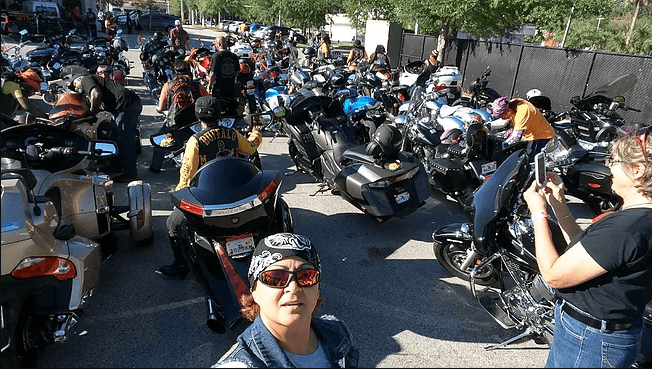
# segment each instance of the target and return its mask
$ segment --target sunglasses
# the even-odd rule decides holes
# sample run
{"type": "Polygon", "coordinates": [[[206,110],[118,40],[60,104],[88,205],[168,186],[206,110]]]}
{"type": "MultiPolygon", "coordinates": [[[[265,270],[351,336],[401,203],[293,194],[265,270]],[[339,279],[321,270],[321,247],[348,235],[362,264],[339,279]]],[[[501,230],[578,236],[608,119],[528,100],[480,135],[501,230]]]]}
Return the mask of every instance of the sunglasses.
{"type": "Polygon", "coordinates": [[[639,130],[636,134],[635,139],[641,149],[643,153],[644,160],[647,161],[646,144],[647,138],[649,131],[650,125],[639,130]]]}
{"type": "Polygon", "coordinates": [[[270,270],[264,271],[259,274],[258,280],[265,285],[272,288],[284,288],[288,286],[293,277],[300,287],[310,287],[316,285],[320,280],[320,272],[315,269],[303,269],[292,272],[284,270],[270,270]]]}

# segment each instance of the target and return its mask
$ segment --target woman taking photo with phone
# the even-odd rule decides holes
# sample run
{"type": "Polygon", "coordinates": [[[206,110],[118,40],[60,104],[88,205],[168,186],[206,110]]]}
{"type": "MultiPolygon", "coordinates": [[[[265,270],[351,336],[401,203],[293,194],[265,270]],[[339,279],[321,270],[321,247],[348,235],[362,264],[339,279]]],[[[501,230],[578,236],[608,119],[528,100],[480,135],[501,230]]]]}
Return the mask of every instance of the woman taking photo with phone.
{"type": "Polygon", "coordinates": [[[321,294],[321,266],[319,256],[312,242],[304,236],[291,233],[280,233],[266,237],[260,241],[254,250],[248,274],[252,294],[243,296],[242,313],[245,318],[254,322],[237,339],[236,343],[213,367],[238,367],[277,368],[298,367],[311,368],[358,367],[358,350],[352,345],[350,333],[344,323],[333,316],[325,315],[317,318],[313,316],[323,301],[321,294]]]}
{"type": "Polygon", "coordinates": [[[583,231],[572,216],[564,198],[564,184],[558,175],[549,173],[544,187],[533,182],[524,195],[534,222],[536,256],[541,275],[549,286],[555,290],[556,300],[554,338],[545,367],[628,367],[635,362],[641,348],[642,330],[642,318],[646,304],[652,300],[652,136],[650,126],[615,139],[611,151],[611,157],[606,163],[612,174],[612,189],[625,200],[621,209],[596,220],[583,231]],[[551,207],[569,245],[561,255],[556,250],[548,223],[547,204],[551,207]]]}

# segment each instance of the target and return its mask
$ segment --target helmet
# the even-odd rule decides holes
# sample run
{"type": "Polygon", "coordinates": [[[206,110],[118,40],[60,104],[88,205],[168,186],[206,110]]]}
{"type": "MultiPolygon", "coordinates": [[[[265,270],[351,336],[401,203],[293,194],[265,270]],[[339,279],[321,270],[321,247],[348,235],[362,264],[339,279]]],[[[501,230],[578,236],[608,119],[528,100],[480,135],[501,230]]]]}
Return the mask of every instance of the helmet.
{"type": "Polygon", "coordinates": [[[240,64],[240,74],[249,74],[251,73],[251,69],[249,65],[249,64],[244,61],[241,61],[240,64]]]}
{"type": "Polygon", "coordinates": [[[222,109],[222,105],[221,101],[214,97],[210,96],[200,96],[195,102],[195,114],[198,119],[207,122],[212,123],[216,123],[221,113],[222,109]]]}
{"type": "Polygon", "coordinates": [[[354,42],[354,47],[361,47],[361,41],[358,39],[357,38],[354,42]]]}
{"type": "Polygon", "coordinates": [[[173,66],[175,74],[180,75],[187,75],[192,76],[192,72],[190,66],[190,65],[187,61],[183,60],[177,60],[179,61],[175,61],[173,66]]]}
{"type": "Polygon", "coordinates": [[[113,71],[111,66],[109,65],[101,64],[103,65],[99,65],[96,70],[96,74],[97,74],[103,77],[107,78],[110,73],[111,75],[112,71],[113,71]]]}
{"type": "Polygon", "coordinates": [[[114,38],[113,41],[113,47],[118,50],[127,51],[128,51],[129,47],[127,42],[125,39],[119,38],[114,38]]]}
{"type": "Polygon", "coordinates": [[[402,137],[400,130],[396,127],[392,125],[382,124],[375,132],[370,143],[366,146],[366,154],[374,157],[375,158],[390,158],[396,155],[399,150],[402,137]]]}
{"type": "Polygon", "coordinates": [[[335,73],[330,76],[329,80],[331,85],[337,87],[341,87],[345,86],[346,82],[346,78],[340,73],[335,73]]]}
{"type": "Polygon", "coordinates": [[[176,25],[174,26],[180,26],[181,24],[180,20],[176,19],[174,24],[176,25]]]}
{"type": "Polygon", "coordinates": [[[503,114],[507,111],[509,104],[509,99],[505,96],[501,96],[493,102],[492,113],[495,119],[496,118],[501,118],[503,114]]]}
{"type": "Polygon", "coordinates": [[[276,78],[280,75],[281,69],[277,66],[271,66],[267,71],[269,75],[270,78],[276,78]]]}
{"type": "Polygon", "coordinates": [[[144,51],[140,53],[140,57],[139,55],[141,61],[147,61],[149,58],[149,54],[146,52],[144,51]]]}
{"type": "Polygon", "coordinates": [[[306,47],[302,49],[304,55],[312,56],[317,54],[315,48],[311,47],[306,47]]]}
{"type": "Polygon", "coordinates": [[[385,53],[386,51],[384,45],[379,45],[381,44],[377,45],[375,52],[378,53],[385,53]]]}
{"type": "Polygon", "coordinates": [[[537,96],[541,96],[543,95],[541,91],[537,89],[530,89],[526,94],[526,99],[529,100],[533,97],[537,96]]]}
{"type": "Polygon", "coordinates": [[[160,31],[155,31],[153,35],[153,39],[159,41],[163,41],[165,39],[165,35],[164,33],[160,31]]]}
{"type": "Polygon", "coordinates": [[[29,68],[24,71],[17,74],[18,77],[28,85],[36,91],[38,91],[41,89],[41,85],[42,79],[37,72],[33,69],[29,68]]]}

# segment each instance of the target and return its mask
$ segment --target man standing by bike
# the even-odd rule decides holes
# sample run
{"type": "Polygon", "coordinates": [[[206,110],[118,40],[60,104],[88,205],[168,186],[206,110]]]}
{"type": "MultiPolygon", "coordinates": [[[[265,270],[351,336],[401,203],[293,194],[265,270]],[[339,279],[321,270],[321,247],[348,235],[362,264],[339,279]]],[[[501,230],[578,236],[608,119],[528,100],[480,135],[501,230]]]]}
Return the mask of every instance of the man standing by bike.
{"type": "Polygon", "coordinates": [[[96,21],[97,21],[95,13],[93,12],[91,8],[87,8],[89,9],[85,15],[85,21],[87,25],[89,32],[89,37],[92,37],[93,39],[97,37],[97,28],[96,21]]]}
{"type": "Polygon", "coordinates": [[[171,43],[173,47],[178,50],[183,50],[183,55],[186,55],[186,50],[190,50],[190,45],[189,34],[182,28],[181,21],[177,19],[175,22],[175,28],[171,29],[169,36],[171,43]]]}
{"type": "MultiPolygon", "coordinates": [[[[228,100],[216,98],[211,96],[202,96],[195,102],[195,113],[202,126],[202,131],[194,135],[188,139],[181,169],[179,181],[175,191],[188,187],[190,181],[199,168],[207,162],[219,156],[251,155],[259,148],[262,142],[262,136],[260,132],[260,126],[253,126],[252,131],[248,139],[233,128],[220,126],[222,114],[229,110],[224,104],[228,104],[228,100]]],[[[180,209],[175,208],[166,221],[170,242],[174,257],[174,262],[170,265],[160,267],[159,272],[173,279],[184,279],[189,271],[184,259],[181,242],[179,238],[181,226],[184,216],[180,209]]]]}
{"type": "Polygon", "coordinates": [[[137,179],[137,147],[135,139],[140,114],[142,110],[142,103],[140,97],[133,91],[111,80],[95,75],[75,75],[71,78],[69,88],[90,97],[90,115],[98,114],[101,105],[114,116],[117,126],[117,136],[115,140],[119,147],[118,156],[118,163],[121,167],[123,174],[112,179],[117,182],[126,183],[137,179]]]}
{"type": "Polygon", "coordinates": [[[215,52],[211,58],[211,62],[208,85],[211,96],[235,99],[240,95],[239,88],[236,78],[240,70],[240,65],[238,56],[226,48],[226,41],[224,36],[219,36],[214,40],[215,52]]]}

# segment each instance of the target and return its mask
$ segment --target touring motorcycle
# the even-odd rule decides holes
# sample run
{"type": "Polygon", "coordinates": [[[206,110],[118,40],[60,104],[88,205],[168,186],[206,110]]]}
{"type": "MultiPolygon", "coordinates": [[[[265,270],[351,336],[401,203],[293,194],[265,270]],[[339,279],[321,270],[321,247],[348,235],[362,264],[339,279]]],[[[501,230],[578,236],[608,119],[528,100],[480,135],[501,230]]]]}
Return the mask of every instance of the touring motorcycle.
{"type": "Polygon", "coordinates": [[[30,169],[13,167],[9,161],[2,157],[2,249],[1,304],[0,315],[2,323],[1,331],[2,367],[37,367],[38,354],[45,345],[66,341],[71,327],[80,319],[82,309],[92,296],[100,276],[100,249],[97,243],[75,234],[74,229],[60,222],[60,214],[50,198],[35,195],[37,180],[30,169]]]}
{"type": "MultiPolygon", "coordinates": [[[[530,212],[522,195],[535,176],[525,150],[518,150],[509,156],[485,183],[476,190],[472,197],[471,222],[446,225],[436,230],[433,234],[435,256],[440,264],[454,276],[469,281],[472,293],[495,320],[505,329],[515,328],[522,331],[519,335],[485,349],[492,350],[532,335],[537,343],[550,343],[554,328],[554,296],[540,275],[534,249],[534,230],[530,212]],[[477,285],[489,286],[478,292],[477,285]],[[499,289],[490,286],[499,281],[499,289]]],[[[566,245],[561,229],[555,221],[548,220],[555,245],[562,250],[566,245]]]]}
{"type": "Polygon", "coordinates": [[[372,142],[366,145],[356,143],[355,135],[349,119],[338,100],[328,96],[317,96],[307,94],[295,98],[287,108],[279,106],[285,116],[284,131],[290,138],[288,142],[288,151],[298,171],[304,172],[323,184],[323,188],[328,188],[363,212],[382,222],[396,216],[402,217],[411,214],[424,204],[429,197],[430,193],[425,171],[419,160],[410,153],[399,150],[401,134],[396,127],[385,124],[380,126],[374,135],[372,142]]]}
{"type": "MultiPolygon", "coordinates": [[[[200,168],[190,181],[189,187],[171,193],[172,203],[183,212],[186,220],[185,234],[182,238],[182,247],[187,264],[206,295],[208,327],[216,333],[225,333],[227,329],[237,329],[242,321],[240,296],[249,291],[248,270],[254,248],[258,241],[270,234],[294,231],[290,208],[280,195],[282,176],[278,170],[261,170],[244,157],[224,156],[211,160],[200,168]]],[[[159,139],[153,140],[160,143],[159,139]]]]}

